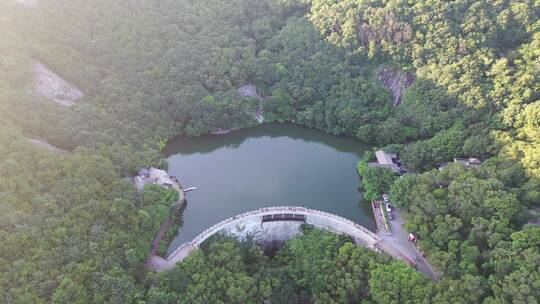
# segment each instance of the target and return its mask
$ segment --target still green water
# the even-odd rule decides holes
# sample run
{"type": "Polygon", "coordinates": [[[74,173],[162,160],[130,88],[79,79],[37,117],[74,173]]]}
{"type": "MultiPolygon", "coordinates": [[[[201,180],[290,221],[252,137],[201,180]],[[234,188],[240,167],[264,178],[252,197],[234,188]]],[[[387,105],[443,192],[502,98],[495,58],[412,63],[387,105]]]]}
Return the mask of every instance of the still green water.
{"type": "Polygon", "coordinates": [[[345,217],[373,230],[375,225],[368,202],[362,202],[361,194],[357,188],[360,181],[355,167],[365,151],[372,148],[352,138],[332,136],[319,131],[291,124],[267,124],[259,127],[246,129],[223,135],[208,135],[197,138],[178,137],[168,143],[164,153],[168,158],[170,174],[177,177],[184,188],[196,186],[196,190],[187,193],[187,206],[183,213],[183,222],[178,234],[171,244],[169,251],[173,250],[183,243],[190,240],[210,226],[226,218],[248,211],[264,207],[279,205],[295,205],[329,212],[345,217]]]}

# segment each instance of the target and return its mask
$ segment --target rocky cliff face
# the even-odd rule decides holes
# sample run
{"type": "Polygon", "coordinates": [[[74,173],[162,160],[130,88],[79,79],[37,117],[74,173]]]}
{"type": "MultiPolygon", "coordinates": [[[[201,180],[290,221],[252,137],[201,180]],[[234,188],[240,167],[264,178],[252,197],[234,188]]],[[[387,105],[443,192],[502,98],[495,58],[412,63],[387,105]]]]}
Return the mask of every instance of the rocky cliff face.
{"type": "Polygon", "coordinates": [[[262,114],[262,105],[263,99],[256,86],[251,84],[247,84],[243,86],[242,86],[237,89],[237,92],[241,95],[239,96],[257,98],[259,101],[259,103],[257,111],[254,115],[254,117],[257,121],[258,123],[262,123],[264,122],[264,118],[262,114]]]}
{"type": "Polygon", "coordinates": [[[378,80],[382,82],[391,92],[394,98],[394,105],[396,106],[400,104],[402,100],[404,90],[413,84],[415,80],[415,76],[412,74],[392,69],[381,69],[378,75],[378,80]]]}
{"type": "Polygon", "coordinates": [[[59,76],[50,70],[41,63],[36,61],[32,63],[32,68],[34,76],[34,82],[29,94],[53,101],[61,105],[69,107],[75,104],[75,102],[84,96],[83,92],[76,87],[68,83],[59,76]]]}

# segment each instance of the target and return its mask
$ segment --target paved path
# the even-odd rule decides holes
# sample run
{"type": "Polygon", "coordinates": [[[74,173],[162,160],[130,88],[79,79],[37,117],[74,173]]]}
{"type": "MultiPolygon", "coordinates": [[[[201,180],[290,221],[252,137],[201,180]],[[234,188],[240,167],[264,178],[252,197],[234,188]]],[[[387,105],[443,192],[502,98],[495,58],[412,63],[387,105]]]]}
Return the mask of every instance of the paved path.
{"type": "Polygon", "coordinates": [[[151,255],[147,260],[145,264],[145,268],[151,270],[158,272],[168,269],[175,265],[176,263],[181,261],[187,257],[191,252],[197,248],[190,245],[184,245],[181,250],[175,251],[176,252],[175,256],[171,259],[166,259],[156,255],[151,255]]]}
{"type": "Polygon", "coordinates": [[[429,276],[434,280],[438,280],[438,274],[434,269],[422,255],[415,245],[411,242],[408,241],[408,232],[403,227],[404,221],[399,211],[395,207],[392,211],[394,219],[390,222],[392,231],[392,235],[388,236],[383,233],[378,233],[378,235],[381,239],[381,249],[394,257],[408,262],[409,264],[414,261],[414,257],[416,256],[417,269],[423,273],[429,276]]]}

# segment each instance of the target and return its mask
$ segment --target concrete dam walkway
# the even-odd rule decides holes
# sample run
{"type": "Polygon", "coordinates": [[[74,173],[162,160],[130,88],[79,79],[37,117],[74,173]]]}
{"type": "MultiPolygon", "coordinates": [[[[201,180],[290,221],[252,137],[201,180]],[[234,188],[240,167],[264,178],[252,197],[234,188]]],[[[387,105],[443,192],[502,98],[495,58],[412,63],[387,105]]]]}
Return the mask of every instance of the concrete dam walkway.
{"type": "Polygon", "coordinates": [[[151,269],[159,272],[173,267],[176,263],[180,262],[212,235],[222,232],[242,238],[249,236],[254,238],[258,242],[285,241],[301,233],[300,226],[304,223],[339,234],[343,234],[351,236],[355,244],[361,245],[376,252],[384,252],[395,258],[409,262],[398,250],[366,228],[352,221],[334,214],[302,207],[283,206],[258,209],[237,215],[226,219],[210,227],[201,233],[192,240],[181,245],[165,258],[154,255],[147,265],[151,269]]]}

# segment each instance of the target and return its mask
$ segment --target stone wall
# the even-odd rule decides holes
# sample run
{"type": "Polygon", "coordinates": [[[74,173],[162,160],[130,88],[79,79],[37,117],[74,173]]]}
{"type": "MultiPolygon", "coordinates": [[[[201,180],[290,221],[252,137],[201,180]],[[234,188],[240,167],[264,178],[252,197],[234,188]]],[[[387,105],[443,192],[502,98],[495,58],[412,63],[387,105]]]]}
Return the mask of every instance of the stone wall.
{"type": "Polygon", "coordinates": [[[340,234],[345,234],[351,236],[355,242],[373,250],[378,250],[379,237],[364,227],[345,218],[329,213],[301,207],[283,206],[276,207],[262,208],[258,210],[248,212],[226,219],[208,228],[191,241],[183,244],[166,258],[172,262],[180,260],[178,256],[187,256],[186,251],[197,247],[208,238],[216,233],[221,232],[227,233],[241,238],[252,237],[258,242],[263,243],[267,243],[275,241],[285,241],[297,235],[301,232],[300,227],[303,222],[299,221],[287,221],[263,222],[261,218],[265,215],[278,214],[301,214],[306,216],[306,223],[310,224],[316,227],[340,234]]]}

